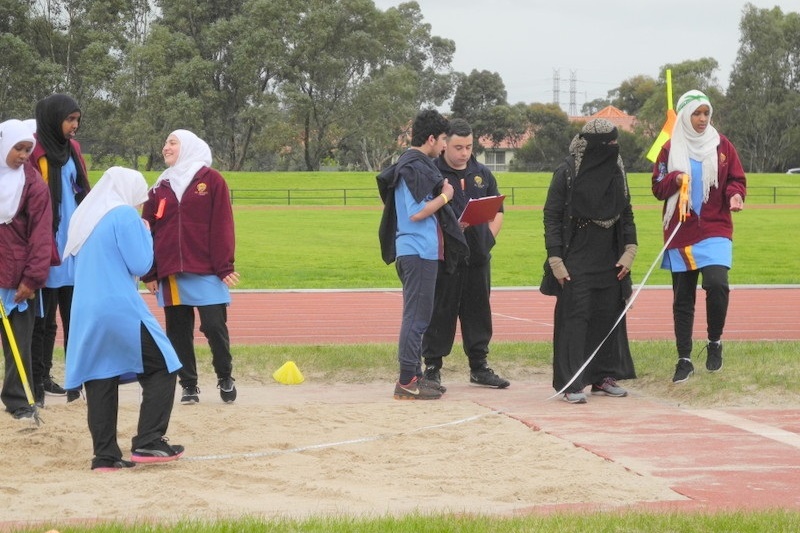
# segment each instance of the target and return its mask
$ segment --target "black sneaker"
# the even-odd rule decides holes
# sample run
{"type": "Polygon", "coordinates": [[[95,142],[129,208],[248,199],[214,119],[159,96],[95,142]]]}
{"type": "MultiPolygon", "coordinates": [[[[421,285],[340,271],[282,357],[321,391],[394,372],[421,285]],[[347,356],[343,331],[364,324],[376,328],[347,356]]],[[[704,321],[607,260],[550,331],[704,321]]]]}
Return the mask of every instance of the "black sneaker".
{"type": "Polygon", "coordinates": [[[709,342],[706,346],[707,356],[706,363],[706,367],[709,372],[716,372],[722,369],[723,363],[722,353],[724,352],[721,340],[716,342],[709,342]]]}
{"type": "Polygon", "coordinates": [[[438,382],[428,378],[426,376],[418,377],[419,386],[424,387],[431,388],[443,394],[447,391],[447,388],[438,382]]]}
{"type": "Polygon", "coordinates": [[[436,389],[426,386],[421,386],[416,376],[408,384],[404,385],[397,381],[394,392],[394,399],[401,400],[430,400],[441,399],[442,393],[436,389]]]}
{"type": "Polygon", "coordinates": [[[235,379],[231,377],[223,378],[218,380],[218,387],[220,391],[220,396],[222,400],[226,403],[231,403],[235,401],[237,397],[237,391],[234,383],[235,379]]]}
{"type": "Polygon", "coordinates": [[[131,459],[134,463],[159,463],[173,461],[178,459],[184,454],[184,447],[180,445],[169,445],[167,437],[162,438],[149,444],[149,445],[134,449],[132,452],[131,459]]]}
{"type": "Polygon", "coordinates": [[[199,403],[199,395],[200,391],[197,386],[182,387],[182,394],[180,402],[181,404],[188,405],[199,403]]]}
{"type": "Polygon", "coordinates": [[[67,400],[67,404],[75,401],[81,398],[82,393],[81,389],[76,389],[72,390],[66,391],[67,400]]]}
{"type": "Polygon", "coordinates": [[[47,376],[42,383],[44,392],[49,395],[58,396],[63,396],[67,394],[66,390],[53,380],[51,376],[47,376]]]}
{"type": "Polygon", "coordinates": [[[98,472],[114,472],[135,467],[137,463],[121,459],[115,460],[94,458],[92,461],[91,470],[98,472]]]}
{"type": "Polygon", "coordinates": [[[13,411],[12,415],[13,419],[25,422],[31,422],[35,421],[36,409],[32,406],[27,406],[21,407],[13,411]]]}
{"type": "Polygon", "coordinates": [[[684,358],[680,358],[678,361],[673,379],[672,380],[673,383],[682,383],[688,380],[690,376],[694,373],[694,368],[692,363],[690,359],[684,358]]]}
{"type": "Polygon", "coordinates": [[[436,383],[441,385],[441,379],[440,368],[435,366],[431,365],[426,367],[423,373],[424,378],[428,380],[436,383]]]}
{"type": "Polygon", "coordinates": [[[470,383],[493,388],[503,389],[509,386],[510,382],[495,374],[491,368],[484,366],[482,368],[471,370],[470,375],[470,383]]]}

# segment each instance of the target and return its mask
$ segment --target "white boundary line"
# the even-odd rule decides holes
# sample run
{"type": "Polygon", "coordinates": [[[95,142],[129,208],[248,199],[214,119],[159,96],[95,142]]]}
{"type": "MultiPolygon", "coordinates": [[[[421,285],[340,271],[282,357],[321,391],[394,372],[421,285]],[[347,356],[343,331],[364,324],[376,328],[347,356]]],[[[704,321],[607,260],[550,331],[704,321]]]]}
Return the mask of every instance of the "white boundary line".
{"type": "Polygon", "coordinates": [[[707,410],[684,410],[688,414],[693,414],[706,419],[734,427],[755,435],[782,443],[798,449],[800,449],[800,435],[776,427],[746,419],[731,413],[711,409],[707,410]]]}
{"type": "Polygon", "coordinates": [[[384,440],[408,434],[416,433],[427,430],[436,429],[468,423],[485,417],[504,414],[502,411],[492,411],[490,412],[440,424],[425,426],[410,430],[341,441],[335,442],[307,445],[284,450],[242,453],[238,454],[223,454],[189,457],[183,457],[181,461],[201,461],[226,460],[240,458],[258,458],[285,455],[309,451],[384,440]]]}

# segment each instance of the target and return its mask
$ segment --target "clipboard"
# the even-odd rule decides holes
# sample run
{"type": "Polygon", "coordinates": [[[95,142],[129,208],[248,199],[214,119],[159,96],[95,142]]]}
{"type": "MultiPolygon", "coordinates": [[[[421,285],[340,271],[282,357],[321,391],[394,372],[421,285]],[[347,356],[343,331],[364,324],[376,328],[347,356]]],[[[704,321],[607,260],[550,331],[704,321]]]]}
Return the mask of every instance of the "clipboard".
{"type": "Polygon", "coordinates": [[[477,199],[470,198],[466,207],[459,218],[459,222],[463,222],[472,226],[492,221],[502,205],[505,195],[500,195],[496,196],[489,196],[477,199]]]}

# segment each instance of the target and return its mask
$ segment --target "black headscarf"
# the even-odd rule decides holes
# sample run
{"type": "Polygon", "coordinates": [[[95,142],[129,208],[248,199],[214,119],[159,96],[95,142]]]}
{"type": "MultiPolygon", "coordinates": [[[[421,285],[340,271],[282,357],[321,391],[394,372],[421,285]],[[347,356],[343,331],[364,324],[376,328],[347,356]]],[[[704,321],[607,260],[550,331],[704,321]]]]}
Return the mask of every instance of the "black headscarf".
{"type": "Polygon", "coordinates": [[[618,131],[611,121],[603,119],[595,119],[587,123],[573,142],[571,148],[576,158],[577,173],[572,186],[571,216],[598,221],[615,221],[629,203],[624,173],[619,156],[619,146],[613,142],[617,139],[618,131]]]}
{"type": "Polygon", "coordinates": [[[62,168],[72,156],[75,163],[77,175],[74,194],[78,204],[88,192],[88,181],[74,147],[69,138],[65,137],[63,133],[63,122],[71,113],[80,112],[79,104],[71,97],[64,94],[54,94],[37,102],[35,109],[35,115],[37,126],[36,136],[39,142],[44,150],[48,165],[48,174],[47,178],[50,191],[53,211],[53,233],[57,232],[60,222],[60,206],[62,198],[62,180],[61,176],[62,168]]]}

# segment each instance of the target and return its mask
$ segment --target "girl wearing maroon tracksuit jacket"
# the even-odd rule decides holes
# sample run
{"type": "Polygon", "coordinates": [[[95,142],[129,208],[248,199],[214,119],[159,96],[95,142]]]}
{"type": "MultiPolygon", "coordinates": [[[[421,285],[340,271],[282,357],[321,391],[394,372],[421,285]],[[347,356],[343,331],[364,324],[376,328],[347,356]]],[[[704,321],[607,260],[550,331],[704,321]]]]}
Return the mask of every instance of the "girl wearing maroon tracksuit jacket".
{"type": "Polygon", "coordinates": [[[175,348],[183,366],[179,373],[179,380],[182,390],[181,404],[199,403],[198,374],[193,342],[194,335],[195,307],[200,317],[200,330],[208,340],[222,401],[233,402],[237,394],[232,375],[232,358],[227,323],[227,307],[230,303],[229,287],[237,285],[239,277],[234,268],[234,225],[229,190],[222,175],[210,167],[212,160],[210,147],[189,130],[176,130],[169,135],[162,152],[168,166],[148,193],[148,201],[143,205],[142,217],[150,224],[154,242],[154,267],[142,280],[164,309],[167,335],[175,348]]]}
{"type": "Polygon", "coordinates": [[[706,369],[715,372],[722,368],[722,349],[721,338],[726,318],[729,298],[728,271],[732,265],[732,242],[733,226],[731,213],[743,209],[746,190],[746,177],[734,146],[711,125],[712,107],[708,97],[700,91],[692,90],[681,96],[676,107],[677,117],[671,140],[661,150],[652,174],[652,189],[655,197],[665,202],[663,222],[665,242],[672,234],[679,222],[679,192],[684,181],[688,183],[688,198],[689,216],[683,221],[665,253],[662,268],[671,270],[674,296],[673,312],[678,358],[673,383],[685,382],[695,372],[691,359],[695,301],[698,276],[702,273],[702,286],[706,293],[707,331],[708,335],[706,369]]]}

